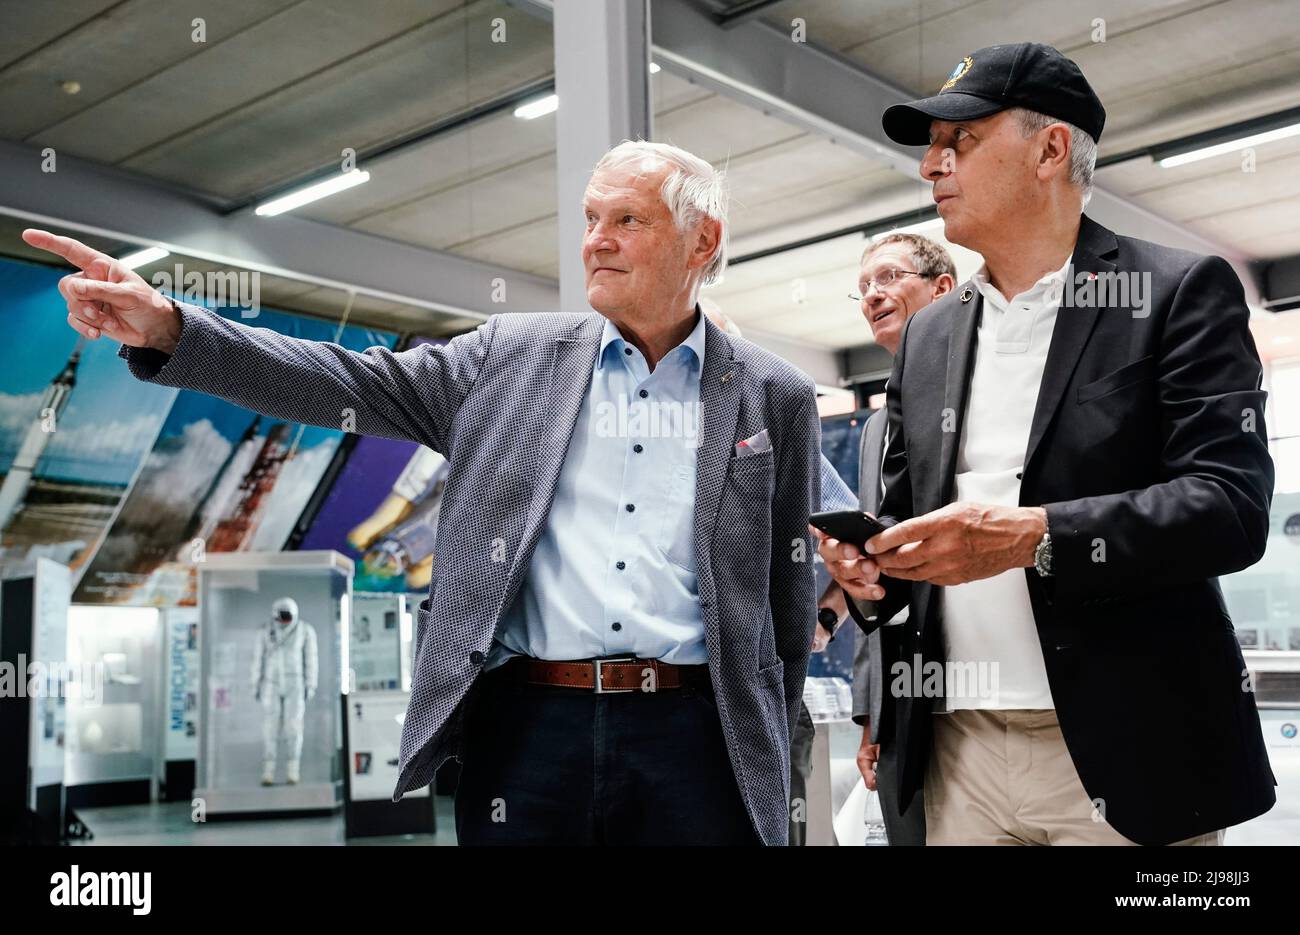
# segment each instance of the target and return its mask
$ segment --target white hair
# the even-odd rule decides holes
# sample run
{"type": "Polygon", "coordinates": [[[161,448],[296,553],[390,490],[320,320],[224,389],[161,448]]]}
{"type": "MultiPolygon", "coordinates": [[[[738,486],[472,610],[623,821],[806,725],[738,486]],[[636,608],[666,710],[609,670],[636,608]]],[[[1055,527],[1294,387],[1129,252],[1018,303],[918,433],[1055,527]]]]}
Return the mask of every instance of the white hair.
{"type": "Polygon", "coordinates": [[[678,147],[641,140],[626,140],[607,152],[595,166],[595,171],[618,169],[639,163],[644,172],[658,171],[661,162],[672,166],[661,187],[660,194],[678,229],[685,231],[707,217],[721,222],[721,235],[717,249],[702,272],[700,285],[709,285],[720,278],[727,261],[727,219],[728,197],[724,172],[702,159],[678,147]]]}
{"type": "Polygon", "coordinates": [[[1012,108],[1022,133],[1026,138],[1055,123],[1062,124],[1068,128],[1070,136],[1070,182],[1081,190],[1083,206],[1086,207],[1091,197],[1097,152],[1096,142],[1090,134],[1069,122],[1024,108],[1012,108]]]}

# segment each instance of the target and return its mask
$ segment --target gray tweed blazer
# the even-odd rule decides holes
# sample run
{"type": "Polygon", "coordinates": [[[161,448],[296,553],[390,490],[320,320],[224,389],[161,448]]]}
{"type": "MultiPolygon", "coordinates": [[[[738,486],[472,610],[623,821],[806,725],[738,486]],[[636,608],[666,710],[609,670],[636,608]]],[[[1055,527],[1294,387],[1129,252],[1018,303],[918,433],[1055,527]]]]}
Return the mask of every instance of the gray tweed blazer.
{"type": "MultiPolygon", "coordinates": [[[[120,353],[138,379],[212,394],[271,417],[340,429],[350,417],[357,433],[419,442],[448,457],[450,468],[438,530],[436,567],[428,598],[421,603],[412,693],[401,739],[399,779],[392,798],[428,784],[441,763],[459,753],[466,695],[480,673],[499,622],[520,588],[550,508],[563,461],[592,373],[605,319],[595,313],[499,315],[442,347],[422,346],[398,353],[379,346],[360,352],[235,323],[200,308],[182,305],[182,337],[173,355],[123,346],[120,353]]],[[[807,527],[810,504],[819,502],[819,418],[812,379],[779,358],[708,323],[700,390],[701,424],[694,517],[699,587],[712,683],[734,774],[757,833],[766,844],[786,844],[788,822],[789,742],[804,684],[814,619],[813,554],[807,527]],[[735,443],[767,429],[772,450],[735,457],[735,443]]]]}

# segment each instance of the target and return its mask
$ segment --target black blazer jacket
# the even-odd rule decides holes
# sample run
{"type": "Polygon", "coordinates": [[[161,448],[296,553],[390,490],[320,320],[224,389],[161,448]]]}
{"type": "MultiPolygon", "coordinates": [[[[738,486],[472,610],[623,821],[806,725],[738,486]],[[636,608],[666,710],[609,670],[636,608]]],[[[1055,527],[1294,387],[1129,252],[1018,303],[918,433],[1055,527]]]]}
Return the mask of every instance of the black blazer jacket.
{"type": "MultiPolygon", "coordinates": [[[[1080,779],[1099,812],[1117,831],[1139,844],[1165,844],[1242,822],[1269,810],[1276,796],[1250,682],[1216,577],[1256,563],[1265,548],[1274,475],[1266,438],[1261,370],[1240,282],[1226,261],[1117,235],[1084,216],[1042,379],[1025,455],[1020,504],[1046,507],[1053,550],[1053,577],[1025,569],[1041,649],[1061,729],[1080,779]],[[1146,293],[1119,293],[1117,273],[1146,293]]],[[[880,518],[890,524],[951,503],[982,299],[969,282],[912,316],[905,329],[886,396],[891,429],[880,518]]],[[[849,602],[858,625],[870,633],[910,603],[901,656],[944,665],[940,595],[934,585],[885,578],[882,602],[849,602]]],[[[894,693],[900,798],[904,808],[922,784],[930,751],[933,697],[917,697],[885,673],[884,690],[894,693]]]]}

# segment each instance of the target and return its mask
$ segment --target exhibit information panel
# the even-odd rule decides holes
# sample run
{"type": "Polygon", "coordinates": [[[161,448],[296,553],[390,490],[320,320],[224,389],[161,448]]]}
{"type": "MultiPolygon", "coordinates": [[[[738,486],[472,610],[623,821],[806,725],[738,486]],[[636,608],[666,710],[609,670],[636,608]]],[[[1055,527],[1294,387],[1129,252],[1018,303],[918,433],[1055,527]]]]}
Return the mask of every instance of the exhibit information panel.
{"type": "Polygon", "coordinates": [[[0,752],[0,840],[54,844],[62,840],[65,802],[65,750],[67,695],[72,678],[67,649],[67,622],[71,582],[69,568],[45,557],[18,562],[6,569],[0,584],[0,752]]]}
{"type": "Polygon", "coordinates": [[[398,691],[409,687],[409,681],[403,686],[402,648],[403,619],[406,615],[405,595],[400,593],[372,593],[362,592],[354,595],[350,643],[351,691],[398,691]]]}
{"type": "Polygon", "coordinates": [[[173,608],[163,613],[166,636],[166,709],[164,743],[165,761],[191,761],[196,760],[198,745],[199,695],[200,662],[198,648],[198,613],[196,608],[173,608]]]}
{"type": "MultiPolygon", "coordinates": [[[[350,797],[352,801],[372,801],[390,803],[393,791],[397,784],[401,731],[410,698],[409,692],[359,692],[349,695],[347,704],[349,749],[350,797]]],[[[405,798],[426,797],[430,791],[428,785],[407,792],[405,798]]]]}
{"type": "Polygon", "coordinates": [[[35,606],[32,623],[34,631],[34,659],[42,663],[44,682],[30,706],[29,761],[31,765],[28,794],[28,806],[36,811],[41,790],[63,786],[64,781],[67,675],[67,626],[71,587],[70,571],[67,566],[41,557],[35,563],[35,606]]]}
{"type": "Polygon", "coordinates": [[[338,699],[347,684],[352,562],[335,551],[211,554],[199,565],[201,686],[201,708],[195,797],[205,815],[328,810],[340,806],[342,798],[342,726],[338,699]]]}

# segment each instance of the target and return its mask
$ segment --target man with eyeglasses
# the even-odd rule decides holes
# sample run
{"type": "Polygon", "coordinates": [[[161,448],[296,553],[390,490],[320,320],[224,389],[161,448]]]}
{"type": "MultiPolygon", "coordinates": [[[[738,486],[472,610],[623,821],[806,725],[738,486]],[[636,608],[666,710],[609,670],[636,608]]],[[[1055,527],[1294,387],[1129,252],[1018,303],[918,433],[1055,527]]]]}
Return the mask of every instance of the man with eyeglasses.
{"type": "MultiPolygon", "coordinates": [[[[853,720],[864,728],[856,762],[867,787],[878,792],[890,846],[919,846],[925,844],[925,815],[919,802],[902,811],[896,781],[893,698],[883,687],[895,661],[901,657],[897,627],[878,629],[868,636],[856,628],[853,673],[853,720]]],[[[895,356],[904,327],[910,316],[952,290],[956,282],[956,267],[948,251],[940,244],[916,234],[898,232],[886,235],[869,245],[863,253],[858,281],[859,292],[850,296],[859,303],[876,343],[895,356]]],[[[888,427],[887,409],[881,408],[868,418],[861,436],[859,470],[859,508],[874,515],[878,511],[883,491],[881,470],[888,427]]],[[[829,602],[829,590],[840,588],[833,582],[821,604],[829,602]]]]}

